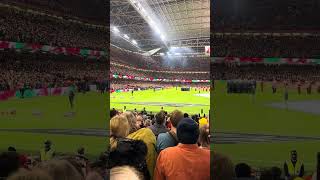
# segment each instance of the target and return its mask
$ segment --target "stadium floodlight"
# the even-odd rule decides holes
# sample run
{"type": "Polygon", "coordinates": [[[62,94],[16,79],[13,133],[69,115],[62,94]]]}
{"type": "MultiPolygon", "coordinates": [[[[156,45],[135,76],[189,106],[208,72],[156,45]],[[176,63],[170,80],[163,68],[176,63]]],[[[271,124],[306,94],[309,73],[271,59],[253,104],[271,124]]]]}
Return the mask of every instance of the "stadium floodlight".
{"type": "Polygon", "coordinates": [[[155,27],[155,23],[152,19],[149,21],[152,27],[155,27]]]}
{"type": "Polygon", "coordinates": [[[124,34],[124,38],[129,39],[129,36],[126,34],[124,34]]]}
{"type": "Polygon", "coordinates": [[[141,11],[143,14],[146,14],[146,11],[142,6],[141,11]]]}
{"type": "Polygon", "coordinates": [[[162,35],[160,36],[162,41],[165,41],[165,37],[166,36],[162,35]]]}
{"type": "Polygon", "coordinates": [[[154,25],[154,30],[159,34],[161,34],[160,30],[156,27],[154,25]]]}
{"type": "Polygon", "coordinates": [[[119,33],[120,32],[118,28],[114,26],[113,29],[114,32],[119,33]]]}
{"type": "Polygon", "coordinates": [[[132,40],[132,43],[135,45],[137,45],[137,42],[134,40],[132,40]]]}

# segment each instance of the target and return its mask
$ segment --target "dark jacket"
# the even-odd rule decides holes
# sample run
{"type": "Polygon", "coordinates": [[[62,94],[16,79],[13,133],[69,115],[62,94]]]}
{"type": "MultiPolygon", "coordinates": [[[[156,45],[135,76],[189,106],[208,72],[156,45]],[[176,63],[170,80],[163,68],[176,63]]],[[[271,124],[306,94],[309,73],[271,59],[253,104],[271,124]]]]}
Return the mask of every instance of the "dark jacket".
{"type": "Polygon", "coordinates": [[[143,174],[145,180],[149,180],[150,179],[150,175],[147,166],[146,159],[147,151],[147,147],[145,143],[143,141],[139,140],[135,140],[124,138],[121,138],[117,139],[117,145],[116,149],[108,153],[108,163],[107,168],[110,169],[114,167],[127,165],[135,168],[140,172],[143,174]]]}
{"type": "Polygon", "coordinates": [[[149,126],[149,127],[155,135],[156,137],[161,133],[165,133],[169,131],[166,127],[165,125],[162,125],[155,123],[153,125],[149,126]]]}

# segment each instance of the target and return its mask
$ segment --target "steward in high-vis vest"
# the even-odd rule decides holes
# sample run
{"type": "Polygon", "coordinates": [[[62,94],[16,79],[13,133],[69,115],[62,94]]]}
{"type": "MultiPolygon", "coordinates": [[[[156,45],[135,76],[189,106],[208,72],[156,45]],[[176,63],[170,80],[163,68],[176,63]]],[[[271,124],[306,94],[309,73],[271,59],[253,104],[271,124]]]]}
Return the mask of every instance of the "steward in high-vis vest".
{"type": "Polygon", "coordinates": [[[40,160],[42,161],[46,161],[50,160],[55,156],[55,152],[54,151],[51,147],[52,144],[51,141],[47,140],[49,141],[47,141],[43,144],[45,144],[45,147],[44,148],[40,150],[40,160]]]}
{"type": "Polygon", "coordinates": [[[298,160],[297,151],[293,150],[292,152],[291,150],[291,160],[284,163],[284,169],[285,175],[287,178],[299,176],[299,177],[303,177],[304,173],[304,167],[303,163],[298,160]]]}

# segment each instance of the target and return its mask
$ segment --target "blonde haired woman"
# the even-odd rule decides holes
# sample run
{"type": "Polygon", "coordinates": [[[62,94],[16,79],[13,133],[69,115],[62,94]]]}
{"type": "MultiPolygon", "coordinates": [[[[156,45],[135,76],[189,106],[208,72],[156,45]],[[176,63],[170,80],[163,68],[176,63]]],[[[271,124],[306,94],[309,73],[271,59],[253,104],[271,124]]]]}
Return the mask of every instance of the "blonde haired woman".
{"type": "Polygon", "coordinates": [[[127,118],[129,125],[130,131],[129,129],[129,134],[130,134],[138,130],[137,126],[136,125],[136,121],[137,119],[135,115],[131,112],[128,111],[122,114],[127,118]]]}
{"type": "Polygon", "coordinates": [[[117,145],[117,138],[124,138],[128,136],[130,128],[128,120],[124,115],[117,115],[113,117],[110,122],[110,134],[111,132],[110,145],[111,151],[115,149],[117,145]]]}

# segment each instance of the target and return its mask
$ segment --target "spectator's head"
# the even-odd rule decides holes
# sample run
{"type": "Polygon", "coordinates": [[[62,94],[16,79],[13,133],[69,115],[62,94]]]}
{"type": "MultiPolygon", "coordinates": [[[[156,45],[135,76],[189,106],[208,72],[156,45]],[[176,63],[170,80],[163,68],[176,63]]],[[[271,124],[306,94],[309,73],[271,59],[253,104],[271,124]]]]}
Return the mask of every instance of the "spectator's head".
{"type": "Polygon", "coordinates": [[[111,136],[110,141],[111,149],[112,149],[116,148],[117,142],[116,144],[116,139],[119,138],[123,138],[129,135],[130,126],[129,125],[128,121],[126,117],[122,115],[118,115],[114,117],[113,117],[110,122],[110,130],[111,136]]]}
{"type": "Polygon", "coordinates": [[[69,162],[66,160],[51,160],[49,161],[43,162],[38,165],[38,168],[46,172],[55,180],[82,180],[84,179],[74,166],[69,162]]]}
{"type": "Polygon", "coordinates": [[[30,170],[20,169],[19,171],[15,173],[6,180],[54,180],[49,174],[42,170],[36,168],[32,170],[30,170]]]}
{"type": "Polygon", "coordinates": [[[136,124],[137,122],[136,117],[132,112],[128,111],[122,114],[127,118],[130,128],[129,134],[135,132],[138,128],[137,129],[136,124]]]}
{"type": "Polygon", "coordinates": [[[233,179],[235,176],[234,167],[232,162],[228,157],[218,153],[213,152],[210,157],[211,159],[211,163],[213,166],[211,169],[210,175],[211,173],[211,179],[218,180],[233,180],[233,179]]]}
{"type": "Polygon", "coordinates": [[[172,125],[172,126],[176,128],[178,124],[180,121],[181,120],[183,119],[183,114],[182,112],[178,110],[174,110],[170,115],[170,121],[172,125]]]}
{"type": "Polygon", "coordinates": [[[17,171],[20,165],[19,158],[18,154],[14,152],[5,152],[0,154],[0,177],[7,177],[13,173],[13,172],[17,171]]]}
{"type": "Polygon", "coordinates": [[[84,155],[85,153],[85,148],[84,147],[80,147],[77,151],[78,154],[80,155],[84,155]]]}
{"type": "Polygon", "coordinates": [[[184,113],[183,117],[184,115],[184,118],[188,118],[189,117],[188,113],[184,113]]]}
{"type": "Polygon", "coordinates": [[[155,115],[155,122],[160,125],[163,125],[165,121],[165,115],[164,111],[161,111],[155,115]]]}
{"type": "Polygon", "coordinates": [[[117,144],[116,148],[109,152],[108,165],[109,169],[120,166],[131,166],[136,168],[139,172],[143,173],[146,178],[150,176],[148,170],[144,169],[146,168],[146,157],[148,150],[146,145],[143,141],[139,140],[123,139],[119,139],[117,143],[117,144]]]}
{"type": "Polygon", "coordinates": [[[82,162],[81,160],[76,158],[76,157],[71,156],[67,156],[65,157],[61,157],[61,160],[67,160],[77,171],[78,172],[79,172],[82,177],[85,177],[86,175],[86,163],[82,162]]]}
{"type": "Polygon", "coordinates": [[[118,114],[118,111],[113,108],[110,112],[110,118],[112,118],[118,114]]]}
{"type": "Polygon", "coordinates": [[[209,131],[209,125],[205,125],[200,128],[200,133],[198,143],[199,143],[201,147],[208,148],[210,148],[210,139],[209,134],[210,136],[209,131]]]}
{"type": "Polygon", "coordinates": [[[52,142],[49,140],[48,140],[44,142],[46,152],[47,150],[48,152],[51,148],[52,142]]]}
{"type": "Polygon", "coordinates": [[[184,118],[178,123],[177,130],[177,136],[180,143],[185,144],[196,144],[198,140],[199,136],[199,128],[197,123],[193,120],[189,118],[184,118]]]}
{"type": "Polygon", "coordinates": [[[132,167],[128,166],[118,166],[120,167],[115,167],[110,170],[110,180],[120,180],[124,179],[137,180],[142,180],[143,178],[142,174],[132,167]]]}
{"type": "Polygon", "coordinates": [[[297,152],[296,150],[292,150],[291,153],[291,161],[293,162],[297,162],[297,157],[298,159],[297,155],[298,157],[297,152]]]}
{"type": "Polygon", "coordinates": [[[136,119],[136,128],[139,129],[143,127],[143,117],[140,115],[138,115],[136,119]]]}
{"type": "Polygon", "coordinates": [[[16,149],[14,147],[10,146],[9,148],[8,146],[8,152],[16,152],[16,149]]]}
{"type": "Polygon", "coordinates": [[[240,163],[235,166],[236,177],[239,178],[247,178],[251,177],[251,167],[245,163],[240,163]]]}
{"type": "Polygon", "coordinates": [[[151,126],[152,124],[152,120],[148,119],[147,118],[144,122],[144,126],[147,127],[151,126]]]}

